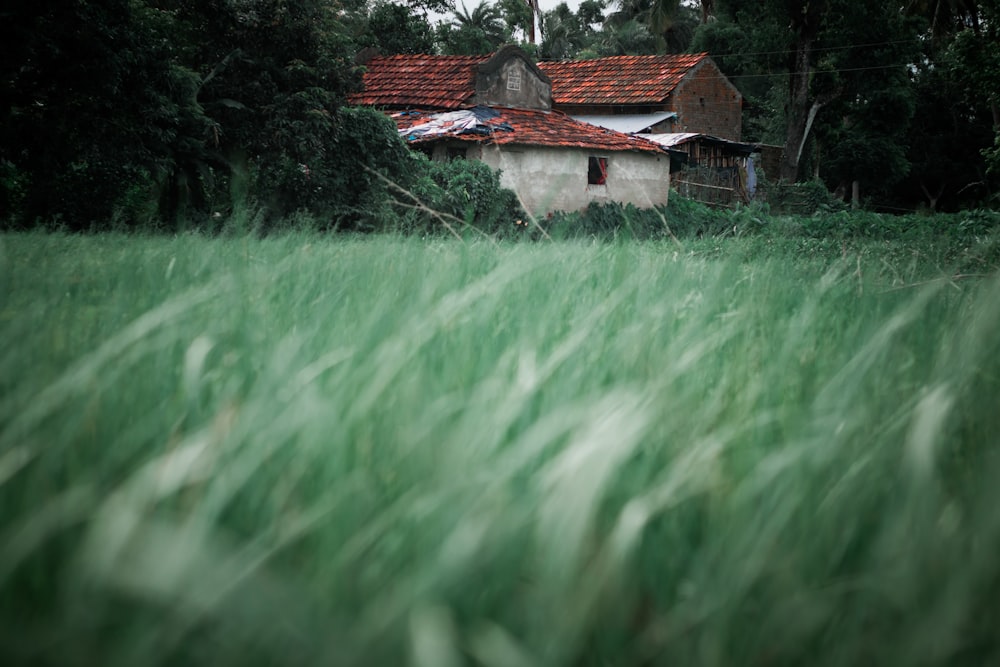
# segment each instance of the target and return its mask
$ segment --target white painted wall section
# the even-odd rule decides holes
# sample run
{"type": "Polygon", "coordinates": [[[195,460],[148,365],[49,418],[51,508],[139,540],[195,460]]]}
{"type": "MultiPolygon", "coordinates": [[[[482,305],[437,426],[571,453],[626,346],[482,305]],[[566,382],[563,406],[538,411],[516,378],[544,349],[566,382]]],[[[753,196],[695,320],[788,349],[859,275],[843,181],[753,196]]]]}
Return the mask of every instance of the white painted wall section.
{"type": "Polygon", "coordinates": [[[549,147],[504,145],[475,146],[469,152],[468,158],[480,159],[493,168],[501,170],[501,183],[518,193],[526,210],[536,216],[555,211],[573,211],[585,209],[591,201],[630,203],[641,208],[666,205],[670,184],[669,155],[638,152],[605,152],[566,147],[549,147]],[[607,178],[605,185],[588,185],[588,160],[591,156],[607,158],[607,178]]]}

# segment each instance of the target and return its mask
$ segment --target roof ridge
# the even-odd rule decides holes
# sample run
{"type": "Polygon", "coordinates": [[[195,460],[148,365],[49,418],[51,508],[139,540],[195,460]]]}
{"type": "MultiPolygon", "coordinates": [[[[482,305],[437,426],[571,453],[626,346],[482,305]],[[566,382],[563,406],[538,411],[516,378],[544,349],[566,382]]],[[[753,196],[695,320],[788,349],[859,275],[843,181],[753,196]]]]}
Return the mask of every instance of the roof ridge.
{"type": "Polygon", "coordinates": [[[677,60],[684,59],[699,59],[710,56],[709,52],[701,52],[690,54],[670,54],[622,55],[604,56],[596,58],[574,59],[542,60],[538,61],[539,66],[554,64],[590,64],[599,63],[603,61],[623,59],[642,60],[664,60],[673,59],[677,60]]]}
{"type": "Polygon", "coordinates": [[[414,54],[381,54],[376,56],[371,60],[380,59],[384,60],[391,59],[426,59],[430,58],[437,59],[470,60],[480,60],[485,61],[490,59],[496,52],[488,54],[467,55],[457,54],[426,54],[422,53],[414,54]]]}

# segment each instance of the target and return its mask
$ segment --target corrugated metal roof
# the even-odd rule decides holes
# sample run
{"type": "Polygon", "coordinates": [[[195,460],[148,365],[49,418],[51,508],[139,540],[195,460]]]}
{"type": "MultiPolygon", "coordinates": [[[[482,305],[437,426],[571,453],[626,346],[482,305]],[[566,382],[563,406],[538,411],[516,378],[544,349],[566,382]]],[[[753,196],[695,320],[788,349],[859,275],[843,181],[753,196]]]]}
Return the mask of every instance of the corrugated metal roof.
{"type": "Polygon", "coordinates": [[[641,134],[637,135],[668,148],[681,145],[696,138],[705,143],[725,146],[734,152],[747,156],[757,150],[757,145],[739,142],[699,133],[664,133],[662,134],[641,134]]]}
{"type": "Polygon", "coordinates": [[[646,114],[602,115],[573,115],[573,119],[591,124],[629,134],[639,133],[670,118],[678,116],[675,112],[665,112],[646,114]]]}
{"type": "Polygon", "coordinates": [[[541,62],[537,65],[552,81],[552,95],[554,104],[649,104],[664,102],[688,72],[708,57],[707,53],[690,55],[638,56],[617,56],[575,61],[553,61],[541,62]]]}
{"type": "Polygon", "coordinates": [[[642,134],[641,136],[660,145],[670,147],[676,146],[684,143],[693,138],[701,136],[699,133],[663,133],[659,134],[642,134]]]}
{"type": "Polygon", "coordinates": [[[582,148],[603,151],[635,151],[662,154],[664,149],[655,143],[633,136],[577,121],[560,112],[551,112],[503,108],[477,107],[473,109],[441,113],[421,111],[407,111],[391,114],[402,136],[410,143],[420,143],[438,140],[445,137],[466,141],[506,145],[517,145],[582,148]]]}

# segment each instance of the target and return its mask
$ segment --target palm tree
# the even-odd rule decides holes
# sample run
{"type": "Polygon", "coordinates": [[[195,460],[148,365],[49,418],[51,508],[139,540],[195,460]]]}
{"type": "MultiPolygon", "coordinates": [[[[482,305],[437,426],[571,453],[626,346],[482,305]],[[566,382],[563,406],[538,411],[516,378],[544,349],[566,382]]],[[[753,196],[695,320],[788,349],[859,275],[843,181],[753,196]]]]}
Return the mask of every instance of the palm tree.
{"type": "Polygon", "coordinates": [[[609,16],[607,23],[611,28],[620,28],[631,21],[637,21],[645,25],[651,33],[661,40],[660,50],[670,53],[681,53],[687,50],[693,36],[697,18],[692,18],[694,10],[682,4],[680,0],[617,0],[618,10],[609,16]]]}
{"type": "Polygon", "coordinates": [[[680,7],[680,0],[653,0],[648,11],[648,24],[652,32],[656,34],[664,34],[674,29],[677,14],[680,7]]]}
{"type": "Polygon", "coordinates": [[[489,35],[505,35],[505,26],[499,6],[486,0],[481,0],[479,4],[470,12],[463,1],[460,10],[456,8],[453,13],[455,19],[459,25],[480,30],[489,35]]]}
{"type": "Polygon", "coordinates": [[[452,22],[441,26],[439,36],[447,53],[470,55],[494,51],[510,39],[510,33],[499,6],[486,0],[482,1],[470,12],[464,3],[453,11],[452,22]]]}

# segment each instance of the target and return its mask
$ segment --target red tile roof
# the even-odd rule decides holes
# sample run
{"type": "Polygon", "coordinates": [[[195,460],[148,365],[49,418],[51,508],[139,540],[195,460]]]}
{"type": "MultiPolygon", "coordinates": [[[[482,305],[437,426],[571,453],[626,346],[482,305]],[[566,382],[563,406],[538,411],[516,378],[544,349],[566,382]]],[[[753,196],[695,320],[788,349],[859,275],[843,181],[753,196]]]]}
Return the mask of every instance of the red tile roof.
{"type": "Polygon", "coordinates": [[[588,60],[539,62],[538,66],[552,81],[552,96],[554,104],[650,104],[663,102],[688,72],[709,56],[706,53],[691,55],[639,56],[617,56],[588,60]]]}
{"type": "Polygon", "coordinates": [[[433,112],[411,111],[392,114],[402,135],[409,143],[422,143],[440,139],[444,136],[465,141],[503,145],[523,145],[557,147],[571,147],[602,151],[636,151],[662,154],[665,150],[651,141],[577,121],[562,113],[531,110],[477,107],[476,111],[486,109],[488,115],[491,110],[497,116],[479,120],[474,131],[458,127],[428,135],[407,135],[404,131],[426,123],[439,114],[433,112]]]}
{"type": "Polygon", "coordinates": [[[378,56],[367,62],[367,70],[363,76],[364,90],[349,97],[350,104],[367,105],[388,108],[425,108],[454,109],[465,105],[475,92],[476,66],[489,60],[491,55],[465,56],[396,55],[392,56],[378,56]]]}

